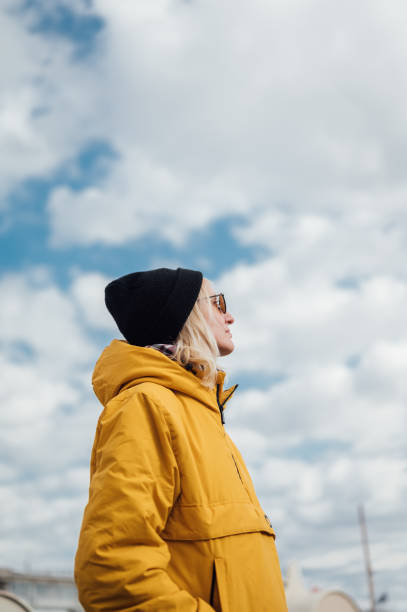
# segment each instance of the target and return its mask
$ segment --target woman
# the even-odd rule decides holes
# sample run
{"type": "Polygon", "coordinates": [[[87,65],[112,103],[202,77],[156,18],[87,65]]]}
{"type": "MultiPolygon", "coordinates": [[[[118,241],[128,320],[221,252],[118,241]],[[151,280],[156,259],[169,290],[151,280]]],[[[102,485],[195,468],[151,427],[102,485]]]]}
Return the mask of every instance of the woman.
{"type": "Polygon", "coordinates": [[[224,430],[223,410],[235,389],[223,390],[224,373],[216,369],[216,357],[231,353],[234,347],[229,327],[235,319],[227,311],[223,294],[217,294],[200,272],[180,268],[176,270],[162,269],[130,274],[113,281],[105,288],[106,304],[127,342],[114,340],[103,352],[95,367],[93,378],[94,390],[104,408],[98,423],[92,454],[89,501],[85,511],[76,558],[75,575],[81,603],[87,611],[159,611],[286,612],[285,596],[274,540],[274,532],[256,497],[251,480],[240,454],[224,430]]]}

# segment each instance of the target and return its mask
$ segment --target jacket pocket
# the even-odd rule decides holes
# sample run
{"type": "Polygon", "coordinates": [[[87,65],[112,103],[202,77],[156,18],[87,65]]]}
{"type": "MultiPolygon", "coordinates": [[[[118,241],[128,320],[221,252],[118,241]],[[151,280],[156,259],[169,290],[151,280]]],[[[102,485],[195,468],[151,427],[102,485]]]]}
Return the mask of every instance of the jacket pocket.
{"type": "Polygon", "coordinates": [[[177,540],[209,540],[222,537],[253,532],[264,532],[274,536],[274,531],[260,506],[255,505],[249,501],[244,502],[230,501],[231,502],[196,505],[185,505],[177,503],[173,508],[162,536],[166,541],[177,540]]]}
{"type": "Polygon", "coordinates": [[[225,560],[222,558],[217,558],[214,560],[213,571],[213,577],[211,599],[211,604],[216,612],[229,612],[227,583],[226,580],[226,575],[225,560]]]}

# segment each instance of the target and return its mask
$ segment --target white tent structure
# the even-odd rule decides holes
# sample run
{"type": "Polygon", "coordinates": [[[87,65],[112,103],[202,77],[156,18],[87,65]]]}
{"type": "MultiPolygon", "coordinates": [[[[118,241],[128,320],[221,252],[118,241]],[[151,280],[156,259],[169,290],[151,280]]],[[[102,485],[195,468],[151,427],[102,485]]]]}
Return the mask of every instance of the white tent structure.
{"type": "Polygon", "coordinates": [[[26,605],[23,601],[13,594],[7,591],[0,590],[0,612],[31,612],[31,608],[26,605]]]}
{"type": "Polygon", "coordinates": [[[288,569],[285,589],[288,608],[289,612],[360,612],[360,610],[350,596],[339,590],[329,590],[313,592],[308,590],[305,586],[301,570],[297,564],[293,562],[288,569]]]}
{"type": "Polygon", "coordinates": [[[16,612],[20,610],[36,612],[81,612],[82,608],[78,601],[76,588],[72,576],[58,576],[50,574],[38,574],[17,572],[6,568],[0,568],[0,602],[0,612],[16,612]]]}

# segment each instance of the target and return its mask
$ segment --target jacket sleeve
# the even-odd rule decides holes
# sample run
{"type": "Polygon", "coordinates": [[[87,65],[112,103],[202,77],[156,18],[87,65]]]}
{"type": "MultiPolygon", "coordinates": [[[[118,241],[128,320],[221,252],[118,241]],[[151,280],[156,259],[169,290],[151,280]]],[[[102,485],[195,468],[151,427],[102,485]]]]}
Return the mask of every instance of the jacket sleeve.
{"type": "Polygon", "coordinates": [[[97,612],[154,612],[158,611],[209,612],[214,609],[204,601],[179,588],[168,575],[167,568],[170,558],[169,549],[161,534],[173,505],[180,492],[179,470],[173,450],[170,431],[160,406],[145,394],[124,392],[125,399],[118,398],[103,412],[97,431],[92,456],[89,502],[85,510],[75,564],[75,577],[81,603],[86,611],[97,612]]]}

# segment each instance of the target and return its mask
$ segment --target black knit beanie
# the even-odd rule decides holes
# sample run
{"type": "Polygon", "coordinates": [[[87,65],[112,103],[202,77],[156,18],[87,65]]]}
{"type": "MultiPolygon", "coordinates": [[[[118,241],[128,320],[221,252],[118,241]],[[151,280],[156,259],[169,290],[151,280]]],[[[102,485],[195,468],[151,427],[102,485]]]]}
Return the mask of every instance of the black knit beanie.
{"type": "Polygon", "coordinates": [[[105,302],[108,309],[125,339],[132,345],[143,346],[159,343],[170,344],[175,341],[195,303],[201,288],[203,277],[201,272],[180,268],[174,270],[166,268],[160,268],[154,270],[131,273],[117,279],[108,284],[105,289],[105,302]]]}

